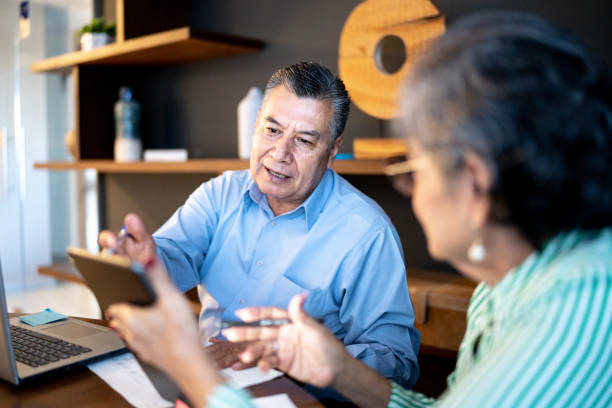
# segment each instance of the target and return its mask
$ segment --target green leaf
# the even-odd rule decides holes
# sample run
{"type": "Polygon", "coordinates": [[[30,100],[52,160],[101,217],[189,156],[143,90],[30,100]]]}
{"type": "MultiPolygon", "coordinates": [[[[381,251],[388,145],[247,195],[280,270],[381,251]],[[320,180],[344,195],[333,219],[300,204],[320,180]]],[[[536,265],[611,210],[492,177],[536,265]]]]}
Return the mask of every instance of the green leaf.
{"type": "Polygon", "coordinates": [[[83,26],[80,32],[81,34],[88,33],[106,33],[111,36],[115,37],[116,27],[114,23],[106,25],[103,17],[99,17],[97,18],[93,18],[91,22],[87,25],[83,26]]]}

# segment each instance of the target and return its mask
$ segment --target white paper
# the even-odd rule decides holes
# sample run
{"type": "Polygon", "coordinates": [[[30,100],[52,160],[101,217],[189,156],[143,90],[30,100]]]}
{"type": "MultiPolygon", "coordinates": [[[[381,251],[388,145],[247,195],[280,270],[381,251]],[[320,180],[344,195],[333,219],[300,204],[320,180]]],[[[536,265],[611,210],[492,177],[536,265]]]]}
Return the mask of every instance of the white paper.
{"type": "Polygon", "coordinates": [[[292,401],[287,394],[279,394],[275,395],[256,398],[252,400],[253,404],[258,408],[296,408],[296,405],[292,401]]]}
{"type": "Polygon", "coordinates": [[[144,149],[143,160],[146,162],[182,162],[187,161],[188,157],[188,153],[187,149],[144,149]]]}
{"type": "Polygon", "coordinates": [[[220,371],[222,375],[231,386],[238,388],[244,388],[271,380],[282,375],[282,372],[272,369],[268,370],[265,374],[258,366],[250,368],[236,371],[229,368],[224,369],[220,371]]]}
{"type": "MultiPolygon", "coordinates": [[[[140,366],[134,356],[130,353],[125,353],[118,356],[90,364],[88,368],[97,375],[132,405],[139,408],[151,408],[174,407],[173,403],[161,397],[140,366]]],[[[279,371],[272,369],[264,374],[258,366],[243,370],[237,371],[228,368],[220,371],[228,383],[234,387],[241,388],[268,381],[283,374],[279,371]]],[[[282,396],[287,394],[279,394],[269,403],[265,401],[267,397],[263,397],[263,407],[295,407],[287,396],[290,405],[278,405],[286,403],[282,396]]],[[[257,406],[258,397],[255,401],[257,406]]]]}
{"type": "Polygon", "coordinates": [[[97,375],[131,404],[136,407],[143,408],[152,408],[173,407],[174,403],[166,400],[161,397],[140,366],[133,355],[130,353],[125,353],[118,356],[90,364],[88,364],[88,368],[97,375]]]}

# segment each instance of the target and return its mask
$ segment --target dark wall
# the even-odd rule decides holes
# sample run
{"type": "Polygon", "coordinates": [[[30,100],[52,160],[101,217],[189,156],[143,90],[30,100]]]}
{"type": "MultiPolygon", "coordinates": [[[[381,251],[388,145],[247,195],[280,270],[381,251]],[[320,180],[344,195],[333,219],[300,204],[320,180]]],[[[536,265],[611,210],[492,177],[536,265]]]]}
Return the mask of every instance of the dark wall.
{"type": "MultiPolygon", "coordinates": [[[[251,86],[263,87],[267,79],[274,70],[298,61],[309,60],[317,61],[336,71],[339,39],[343,25],[350,12],[361,1],[355,0],[320,0],[298,1],[264,0],[232,0],[214,1],[192,0],[192,26],[196,28],[259,39],[266,42],[265,48],[257,53],[149,70],[142,73],[143,88],[136,90],[136,97],[143,102],[143,142],[147,148],[188,147],[191,157],[236,157],[237,149],[236,105],[251,86]]],[[[470,12],[487,8],[512,8],[534,12],[566,26],[576,32],[612,66],[610,10],[609,0],[576,1],[572,0],[438,0],[434,2],[446,16],[449,23],[470,12]]],[[[444,269],[449,268],[435,263],[426,255],[425,240],[407,201],[394,192],[383,177],[348,177],[351,182],[378,201],[389,214],[397,228],[405,248],[406,262],[409,267],[444,269]]],[[[378,137],[388,134],[388,123],[369,117],[353,105],[345,133],[342,152],[352,152],[352,140],[357,137],[378,137]]]]}
{"type": "Polygon", "coordinates": [[[451,24],[460,16],[481,10],[490,9],[517,10],[533,13],[566,27],[579,36],[588,44],[591,49],[603,59],[608,67],[612,67],[612,50],[611,46],[612,32],[611,16],[612,12],[612,3],[607,0],[523,0],[436,0],[432,2],[447,15],[447,23],[451,24]]]}
{"type": "MultiPolygon", "coordinates": [[[[251,1],[192,1],[192,26],[199,29],[225,33],[263,40],[267,44],[262,51],[249,55],[230,57],[161,69],[151,73],[151,82],[159,85],[145,90],[146,94],[141,96],[147,103],[149,145],[157,147],[166,147],[169,135],[174,146],[188,146],[193,157],[235,157],[237,153],[236,105],[252,85],[263,88],[271,73],[277,69],[299,61],[318,61],[336,72],[339,36],[344,22],[350,12],[359,2],[355,0],[319,0],[302,2],[269,0],[251,1]]],[[[351,152],[353,137],[379,137],[379,123],[353,106],[345,134],[345,140],[341,152],[351,152]]]]}
{"type": "MultiPolygon", "coordinates": [[[[201,29],[260,39],[266,42],[265,49],[254,54],[225,58],[166,68],[151,72],[153,78],[146,82],[157,84],[140,96],[147,101],[148,144],[154,147],[188,146],[193,157],[236,157],[237,148],[236,105],[252,85],[263,87],[270,74],[276,69],[298,61],[309,60],[320,62],[336,71],[339,39],[343,25],[351,11],[361,1],[355,0],[320,0],[298,1],[262,0],[252,1],[240,0],[206,1],[192,0],[192,26],[201,29]]],[[[496,8],[512,8],[536,13],[568,27],[577,33],[612,67],[610,11],[612,7],[608,0],[588,0],[584,1],[566,0],[435,0],[434,4],[447,16],[447,22],[451,23],[461,16],[477,10],[496,8]]],[[[365,114],[353,105],[347,126],[342,152],[352,152],[352,140],[356,137],[382,137],[386,125],[365,114]]]]}

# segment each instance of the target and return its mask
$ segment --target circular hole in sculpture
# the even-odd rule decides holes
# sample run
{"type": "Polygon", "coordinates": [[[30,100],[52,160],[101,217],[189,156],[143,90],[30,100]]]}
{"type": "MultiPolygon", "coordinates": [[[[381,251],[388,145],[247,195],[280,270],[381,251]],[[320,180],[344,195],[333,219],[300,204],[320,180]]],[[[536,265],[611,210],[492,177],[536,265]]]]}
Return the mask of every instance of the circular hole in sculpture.
{"type": "Polygon", "coordinates": [[[374,54],[376,66],[378,70],[386,74],[393,74],[399,71],[406,61],[406,48],[402,39],[395,35],[387,35],[380,40],[376,46],[374,54]]]}

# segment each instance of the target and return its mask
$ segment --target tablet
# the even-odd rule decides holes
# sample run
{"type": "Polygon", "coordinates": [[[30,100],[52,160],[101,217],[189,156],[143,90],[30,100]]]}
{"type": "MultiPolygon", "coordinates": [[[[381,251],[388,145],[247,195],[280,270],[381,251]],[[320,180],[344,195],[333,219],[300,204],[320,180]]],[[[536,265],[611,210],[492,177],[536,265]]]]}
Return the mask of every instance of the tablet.
{"type": "Polygon", "coordinates": [[[93,254],[82,248],[69,247],[67,251],[71,261],[76,267],[94,294],[102,311],[105,311],[112,303],[125,302],[143,306],[149,305],[155,302],[155,293],[149,281],[144,272],[144,268],[139,263],[130,261],[128,257],[117,255],[105,255],[93,254]]]}
{"type": "MultiPolygon", "coordinates": [[[[146,306],[155,302],[155,293],[147,277],[144,272],[144,268],[138,262],[131,262],[126,256],[93,254],[84,249],[69,247],[67,251],[71,261],[79,271],[94,294],[102,311],[106,310],[110,304],[121,302],[127,302],[138,305],[146,306]]],[[[170,401],[174,401],[178,398],[185,399],[179,387],[164,373],[153,366],[143,361],[134,353],[137,360],[141,367],[161,396],[170,401]]]]}

